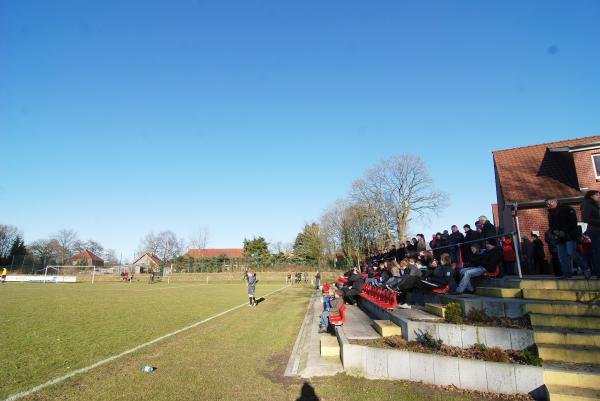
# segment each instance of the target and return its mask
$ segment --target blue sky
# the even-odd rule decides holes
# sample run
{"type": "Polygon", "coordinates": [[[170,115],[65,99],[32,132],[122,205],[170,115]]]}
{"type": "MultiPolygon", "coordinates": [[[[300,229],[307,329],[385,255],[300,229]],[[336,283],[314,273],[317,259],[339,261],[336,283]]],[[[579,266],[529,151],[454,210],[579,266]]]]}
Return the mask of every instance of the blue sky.
{"type": "Polygon", "coordinates": [[[450,206],[430,221],[414,225],[411,230],[428,234],[453,224],[472,223],[480,213],[490,214],[490,204],[496,200],[491,150],[576,137],[600,134],[600,1],[332,1],[60,1],[0,0],[0,223],[16,225],[24,231],[27,242],[44,237],[63,228],[75,229],[83,239],[95,239],[130,258],[146,232],[170,229],[185,238],[200,226],[210,227],[210,247],[239,247],[244,237],[263,235],[270,241],[291,242],[304,223],[317,219],[328,205],[348,192],[351,182],[379,160],[400,153],[416,153],[425,160],[439,188],[451,194],[450,206]]]}

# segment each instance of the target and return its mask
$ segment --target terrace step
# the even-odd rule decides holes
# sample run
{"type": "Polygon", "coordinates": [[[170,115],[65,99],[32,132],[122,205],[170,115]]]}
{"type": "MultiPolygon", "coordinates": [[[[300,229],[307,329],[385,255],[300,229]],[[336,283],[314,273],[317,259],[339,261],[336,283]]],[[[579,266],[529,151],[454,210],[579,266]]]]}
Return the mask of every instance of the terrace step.
{"type": "Polygon", "coordinates": [[[426,303],[425,306],[425,311],[434,315],[438,316],[442,318],[445,318],[445,314],[446,308],[444,305],[440,304],[426,303]]]}
{"type": "Polygon", "coordinates": [[[528,299],[559,301],[565,301],[588,302],[600,301],[600,291],[576,290],[559,290],[537,289],[523,289],[523,298],[528,299]]]}
{"type": "Polygon", "coordinates": [[[477,287],[476,290],[477,295],[490,297],[505,298],[522,298],[522,290],[517,288],[511,288],[489,287],[477,287]]]}
{"type": "Polygon", "coordinates": [[[525,289],[554,290],[584,291],[600,291],[600,280],[566,279],[568,280],[554,280],[550,279],[546,280],[530,280],[524,279],[520,281],[520,288],[525,289]]]}
{"type": "Polygon", "coordinates": [[[320,353],[322,357],[339,357],[340,353],[340,348],[339,343],[336,337],[328,334],[320,335],[320,353]]]}
{"type": "Polygon", "coordinates": [[[401,336],[402,334],[402,328],[397,325],[389,320],[374,320],[373,325],[376,331],[383,337],[396,336],[396,335],[401,336]]]}
{"type": "Polygon", "coordinates": [[[598,390],[582,388],[570,386],[565,386],[552,385],[548,386],[547,385],[550,401],[596,401],[600,399],[600,391],[598,390]]]}
{"type": "Polygon", "coordinates": [[[575,329],[569,329],[550,327],[541,327],[537,326],[534,331],[534,339],[535,343],[574,346],[587,346],[600,348],[600,331],[575,329]]]}
{"type": "Polygon", "coordinates": [[[582,364],[593,364],[600,365],[600,348],[585,346],[569,346],[565,345],[543,344],[537,343],[538,351],[540,358],[545,361],[551,361],[582,364]]]}
{"type": "Polygon", "coordinates": [[[544,363],[544,382],[546,385],[571,386],[596,390],[600,390],[600,367],[591,365],[580,365],[553,363],[544,363]]]}
{"type": "Polygon", "coordinates": [[[600,317],[590,316],[578,316],[556,315],[547,315],[530,313],[530,318],[532,326],[554,327],[576,329],[596,330],[600,330],[600,317]]]}
{"type": "Polygon", "coordinates": [[[529,304],[526,306],[528,313],[551,315],[585,316],[595,316],[600,317],[600,305],[596,304],[584,304],[580,303],[566,304],[529,304]]]}

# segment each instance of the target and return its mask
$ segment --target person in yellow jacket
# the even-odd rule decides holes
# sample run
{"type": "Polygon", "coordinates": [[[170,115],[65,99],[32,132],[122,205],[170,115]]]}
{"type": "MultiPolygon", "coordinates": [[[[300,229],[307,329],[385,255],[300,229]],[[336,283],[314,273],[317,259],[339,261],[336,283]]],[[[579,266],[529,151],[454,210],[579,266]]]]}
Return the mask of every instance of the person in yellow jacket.
{"type": "Polygon", "coordinates": [[[2,269],[2,276],[1,274],[2,283],[4,284],[6,283],[7,269],[6,267],[2,269]]]}

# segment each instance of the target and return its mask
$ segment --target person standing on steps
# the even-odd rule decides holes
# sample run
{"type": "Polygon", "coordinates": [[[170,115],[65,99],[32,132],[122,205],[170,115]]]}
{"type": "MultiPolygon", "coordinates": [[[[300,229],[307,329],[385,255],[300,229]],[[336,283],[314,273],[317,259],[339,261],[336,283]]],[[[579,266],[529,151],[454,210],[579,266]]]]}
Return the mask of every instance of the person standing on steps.
{"type": "Polygon", "coordinates": [[[591,272],[587,263],[579,254],[576,248],[577,242],[581,236],[580,229],[578,225],[576,213],[574,209],[566,205],[561,205],[555,197],[546,198],[546,205],[548,209],[548,220],[551,233],[556,243],[559,258],[562,270],[562,274],[561,278],[566,279],[572,278],[573,270],[573,262],[575,261],[579,267],[583,269],[584,274],[587,279],[591,277],[591,272]]]}

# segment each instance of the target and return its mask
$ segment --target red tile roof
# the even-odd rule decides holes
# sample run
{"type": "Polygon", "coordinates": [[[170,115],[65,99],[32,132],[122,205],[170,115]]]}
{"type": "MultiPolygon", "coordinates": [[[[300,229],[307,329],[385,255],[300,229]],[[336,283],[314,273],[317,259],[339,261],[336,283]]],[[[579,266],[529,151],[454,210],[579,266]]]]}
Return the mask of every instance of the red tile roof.
{"type": "Polygon", "coordinates": [[[100,261],[103,262],[103,259],[99,257],[92,252],[88,250],[85,250],[75,255],[71,258],[71,261],[86,260],[100,261]]]}
{"type": "Polygon", "coordinates": [[[184,255],[194,258],[208,258],[213,257],[224,256],[232,258],[239,258],[243,257],[243,249],[239,248],[228,248],[224,249],[191,249],[184,255]]]}
{"type": "Polygon", "coordinates": [[[548,149],[600,142],[600,136],[592,136],[579,138],[529,146],[503,150],[493,152],[493,156],[503,197],[505,203],[541,200],[551,196],[562,198],[573,197],[582,195],[578,185],[576,173],[559,155],[550,153],[548,149]]]}

